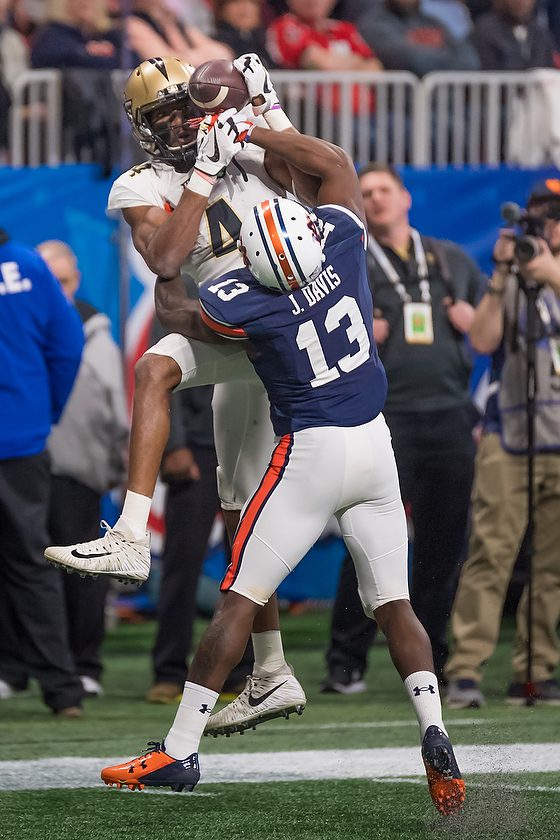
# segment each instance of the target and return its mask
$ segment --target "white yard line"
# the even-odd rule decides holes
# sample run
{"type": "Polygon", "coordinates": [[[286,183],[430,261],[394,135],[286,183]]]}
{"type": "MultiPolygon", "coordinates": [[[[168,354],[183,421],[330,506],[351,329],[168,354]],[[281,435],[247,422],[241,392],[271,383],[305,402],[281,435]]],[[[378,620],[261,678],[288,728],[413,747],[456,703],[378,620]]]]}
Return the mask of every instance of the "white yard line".
{"type": "MultiPolygon", "coordinates": [[[[203,783],[296,781],[332,779],[389,779],[408,777],[425,777],[419,748],[403,747],[354,750],[327,750],[208,755],[201,755],[202,779],[203,783]]],[[[25,790],[59,788],[88,788],[101,786],[99,771],[105,766],[124,761],[127,757],[105,758],[63,758],[0,762],[0,790],[25,790]]],[[[492,774],[494,783],[502,784],[496,778],[499,774],[533,772],[560,772],[560,745],[556,743],[534,744],[484,745],[460,745],[456,747],[456,754],[463,774],[492,774]]]]}
{"type": "MultiPolygon", "coordinates": [[[[408,719],[406,720],[384,721],[362,722],[347,722],[316,724],[307,724],[297,721],[297,731],[335,730],[346,729],[380,729],[389,728],[418,727],[418,722],[414,719],[408,719]]],[[[448,719],[446,722],[447,729],[452,731],[455,726],[465,726],[486,725],[494,723],[496,719],[478,718],[459,718],[457,719],[448,719]]],[[[269,734],[273,730],[268,730],[269,734]]]]}

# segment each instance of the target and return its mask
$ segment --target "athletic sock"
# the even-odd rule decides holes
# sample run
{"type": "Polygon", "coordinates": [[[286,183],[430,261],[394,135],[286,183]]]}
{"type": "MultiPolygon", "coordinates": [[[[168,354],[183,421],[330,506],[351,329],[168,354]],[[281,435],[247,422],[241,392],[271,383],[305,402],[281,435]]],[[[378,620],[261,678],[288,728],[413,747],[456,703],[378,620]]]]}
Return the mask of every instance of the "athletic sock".
{"type": "Polygon", "coordinates": [[[291,674],[292,672],[290,667],[286,662],[284,654],[280,630],[272,630],[259,633],[251,633],[255,660],[253,670],[253,676],[261,678],[266,677],[273,673],[284,674],[282,673],[291,674]]]}
{"type": "Polygon", "coordinates": [[[149,497],[127,490],[121,515],[113,528],[128,539],[137,540],[146,537],[147,525],[152,499],[149,497]]]}
{"type": "Polygon", "coordinates": [[[164,741],[166,753],[176,759],[183,759],[198,751],[200,740],[209,717],[217,701],[219,694],[203,686],[186,681],[184,687],[183,695],[172,726],[164,741]]]}
{"type": "Polygon", "coordinates": [[[447,734],[442,718],[442,710],[437,679],[434,673],[426,671],[419,671],[408,676],[404,681],[404,685],[412,703],[419,723],[421,738],[423,738],[427,728],[432,725],[438,726],[443,732],[447,734]]]}

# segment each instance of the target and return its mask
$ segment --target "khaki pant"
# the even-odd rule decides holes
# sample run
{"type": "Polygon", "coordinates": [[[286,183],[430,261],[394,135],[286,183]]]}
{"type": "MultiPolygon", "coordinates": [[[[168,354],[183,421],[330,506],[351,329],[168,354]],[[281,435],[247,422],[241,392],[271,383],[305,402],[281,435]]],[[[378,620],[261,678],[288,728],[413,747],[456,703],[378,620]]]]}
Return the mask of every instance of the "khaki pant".
{"type": "MultiPolygon", "coordinates": [[[[481,679],[481,667],[491,656],[497,643],[504,601],[512,571],[527,524],[527,465],[525,457],[511,455],[504,451],[498,434],[491,433],[483,436],[477,453],[473,493],[472,526],[468,558],[463,567],[452,614],[452,631],[454,649],[445,670],[448,679],[481,679]]],[[[533,561],[533,641],[532,678],[536,681],[549,680],[560,659],[557,630],[560,613],[560,454],[539,454],[535,460],[535,527],[533,561]]],[[[527,610],[527,592],[525,588],[518,607],[512,664],[514,682],[524,682],[526,678],[527,610]]]]}

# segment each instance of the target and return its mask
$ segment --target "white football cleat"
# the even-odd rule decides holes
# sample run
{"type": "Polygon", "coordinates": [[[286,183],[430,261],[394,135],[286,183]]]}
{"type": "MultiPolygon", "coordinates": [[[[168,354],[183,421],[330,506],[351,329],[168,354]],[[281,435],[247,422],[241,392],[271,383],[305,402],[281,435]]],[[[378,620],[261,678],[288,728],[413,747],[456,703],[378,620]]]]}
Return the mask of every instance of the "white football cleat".
{"type": "Polygon", "coordinates": [[[245,688],[238,697],[218,712],[210,716],[203,735],[224,735],[228,736],[235,733],[242,733],[249,728],[254,728],[259,724],[278,717],[288,718],[291,713],[302,714],[307,702],[305,694],[300,684],[292,673],[277,673],[264,677],[248,676],[245,688]]]}
{"type": "Polygon", "coordinates": [[[138,540],[128,539],[102,521],[101,526],[106,529],[106,534],[101,538],[84,543],[68,546],[52,546],[45,549],[44,556],[49,562],[69,572],[78,572],[82,577],[89,576],[97,577],[98,575],[113,577],[123,582],[143,582],[148,578],[150,570],[150,542],[148,533],[143,539],[138,540]]]}

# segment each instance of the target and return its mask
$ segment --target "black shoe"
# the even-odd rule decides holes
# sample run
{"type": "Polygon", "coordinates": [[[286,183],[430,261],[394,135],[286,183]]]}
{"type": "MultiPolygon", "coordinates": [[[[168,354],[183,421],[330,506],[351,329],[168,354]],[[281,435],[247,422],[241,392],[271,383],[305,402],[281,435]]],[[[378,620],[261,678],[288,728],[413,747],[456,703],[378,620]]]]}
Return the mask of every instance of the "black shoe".
{"type": "Polygon", "coordinates": [[[362,693],[368,689],[363,679],[363,675],[357,670],[349,671],[345,669],[337,671],[327,677],[320,685],[320,691],[323,693],[335,693],[348,695],[362,693]]]}
{"type": "MultiPolygon", "coordinates": [[[[560,685],[557,680],[553,679],[534,683],[534,690],[533,699],[540,705],[560,705],[560,685]]],[[[525,705],[527,698],[526,687],[524,683],[516,682],[510,684],[506,698],[506,703],[513,705],[525,705]]]]}
{"type": "Polygon", "coordinates": [[[458,814],[462,810],[465,800],[465,784],[458,767],[450,740],[439,727],[432,725],[427,729],[422,742],[422,757],[426,771],[431,798],[437,810],[444,815],[458,814]]]}

